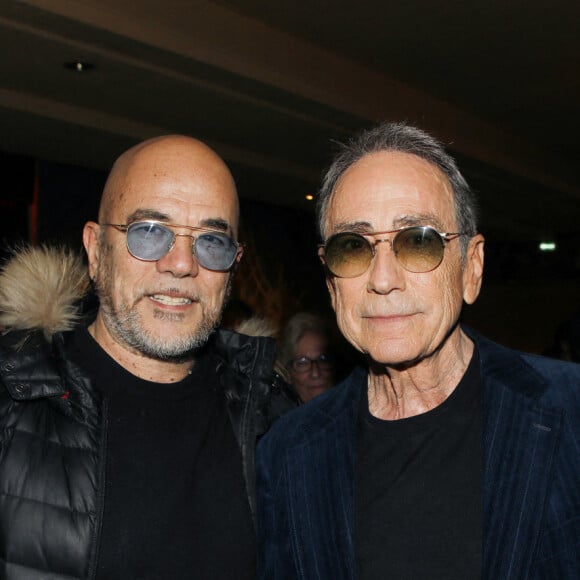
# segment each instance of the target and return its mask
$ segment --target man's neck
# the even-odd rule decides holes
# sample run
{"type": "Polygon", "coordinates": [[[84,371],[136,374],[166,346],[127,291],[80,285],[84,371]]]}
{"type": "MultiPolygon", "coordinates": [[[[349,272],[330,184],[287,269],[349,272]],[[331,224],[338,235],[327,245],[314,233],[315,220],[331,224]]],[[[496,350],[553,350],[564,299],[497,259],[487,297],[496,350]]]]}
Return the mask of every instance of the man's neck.
{"type": "Polygon", "coordinates": [[[374,365],[369,368],[368,387],[369,410],[372,415],[385,420],[396,420],[422,414],[440,405],[455,389],[463,377],[473,354],[474,344],[458,327],[448,339],[441,349],[411,366],[403,368],[374,365]]]}

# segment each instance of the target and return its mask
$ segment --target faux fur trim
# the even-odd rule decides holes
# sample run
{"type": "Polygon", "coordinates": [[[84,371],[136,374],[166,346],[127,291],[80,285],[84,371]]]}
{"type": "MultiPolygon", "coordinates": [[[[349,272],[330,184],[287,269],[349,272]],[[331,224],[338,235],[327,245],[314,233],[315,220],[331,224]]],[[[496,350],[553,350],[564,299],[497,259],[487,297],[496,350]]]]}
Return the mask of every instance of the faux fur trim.
{"type": "Polygon", "coordinates": [[[40,246],[22,248],[0,269],[0,329],[4,332],[12,330],[42,330],[48,339],[54,332],[71,330],[79,320],[78,303],[88,292],[90,285],[87,269],[80,255],[68,248],[40,246]]]}
{"type": "Polygon", "coordinates": [[[266,319],[258,317],[251,317],[251,318],[244,320],[237,325],[234,330],[238,333],[256,337],[259,336],[273,337],[276,333],[276,329],[273,323],[266,319]]]}

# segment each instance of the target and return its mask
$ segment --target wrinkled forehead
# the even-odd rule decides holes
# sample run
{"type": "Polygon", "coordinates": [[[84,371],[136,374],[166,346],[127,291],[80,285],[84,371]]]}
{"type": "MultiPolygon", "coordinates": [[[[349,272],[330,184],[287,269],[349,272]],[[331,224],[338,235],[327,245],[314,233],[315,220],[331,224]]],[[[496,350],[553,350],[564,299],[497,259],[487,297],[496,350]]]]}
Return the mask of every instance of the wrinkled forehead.
{"type": "Polygon", "coordinates": [[[413,224],[433,225],[444,229],[453,228],[456,223],[454,194],[451,185],[445,174],[436,166],[415,155],[398,152],[383,151],[364,156],[346,170],[337,181],[329,200],[325,223],[325,236],[340,230],[349,229],[349,225],[366,224],[370,230],[386,230],[413,224]]]}

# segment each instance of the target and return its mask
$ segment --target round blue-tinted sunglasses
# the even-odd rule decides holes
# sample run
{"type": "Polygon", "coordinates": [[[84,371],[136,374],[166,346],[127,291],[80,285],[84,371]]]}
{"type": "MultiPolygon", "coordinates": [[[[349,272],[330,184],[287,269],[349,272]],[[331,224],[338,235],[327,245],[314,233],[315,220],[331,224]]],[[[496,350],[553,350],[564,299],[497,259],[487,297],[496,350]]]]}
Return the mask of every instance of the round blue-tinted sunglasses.
{"type": "Polygon", "coordinates": [[[115,227],[118,231],[126,233],[126,242],[127,248],[131,255],[140,260],[147,261],[157,261],[170,252],[174,245],[176,237],[190,237],[192,241],[192,251],[201,266],[211,271],[226,271],[231,268],[242,249],[241,245],[224,233],[206,228],[172,224],[151,220],[122,224],[103,223],[99,225],[115,227]],[[194,234],[189,233],[185,234],[176,232],[174,228],[184,229],[200,233],[194,234]]]}

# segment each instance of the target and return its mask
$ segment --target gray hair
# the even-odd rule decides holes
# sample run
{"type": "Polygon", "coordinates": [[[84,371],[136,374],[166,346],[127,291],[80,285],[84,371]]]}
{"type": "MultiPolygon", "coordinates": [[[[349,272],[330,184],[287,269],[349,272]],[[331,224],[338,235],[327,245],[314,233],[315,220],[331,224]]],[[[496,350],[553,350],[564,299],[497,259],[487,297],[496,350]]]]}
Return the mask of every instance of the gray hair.
{"type": "Polygon", "coordinates": [[[285,327],[278,347],[278,363],[284,367],[295,355],[298,342],[307,332],[311,332],[319,334],[325,337],[330,341],[330,330],[326,322],[322,317],[306,312],[298,312],[291,317],[285,327]]]}
{"type": "Polygon", "coordinates": [[[436,167],[444,173],[449,181],[453,192],[458,231],[465,233],[461,238],[461,246],[464,257],[470,238],[477,233],[477,204],[474,194],[459,170],[454,159],[445,151],[444,147],[437,139],[420,129],[401,122],[393,123],[385,122],[361,133],[344,144],[340,144],[340,148],[324,177],[317,201],[317,217],[320,236],[324,240],[327,215],[331,198],[338,181],[346,170],[366,155],[383,151],[399,152],[411,154],[423,159],[436,167]]]}

